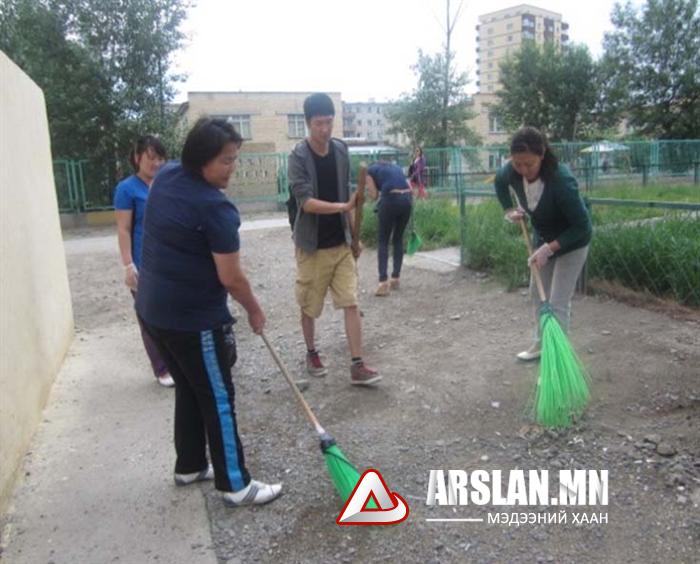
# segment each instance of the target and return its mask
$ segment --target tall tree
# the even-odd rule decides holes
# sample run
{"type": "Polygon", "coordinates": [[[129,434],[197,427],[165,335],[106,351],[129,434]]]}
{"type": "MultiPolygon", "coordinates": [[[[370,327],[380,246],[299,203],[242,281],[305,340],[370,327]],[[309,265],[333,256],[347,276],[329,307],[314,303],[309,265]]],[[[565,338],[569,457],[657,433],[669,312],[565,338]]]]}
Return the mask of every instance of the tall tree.
{"type": "Polygon", "coordinates": [[[102,78],[99,67],[84,47],[67,39],[68,32],[65,21],[45,4],[32,0],[8,0],[0,10],[0,48],[42,88],[46,102],[52,148],[55,156],[67,158],[81,158],[90,153],[90,149],[99,145],[102,138],[105,124],[102,119],[105,113],[109,95],[106,82],[102,78]]]}
{"type": "Polygon", "coordinates": [[[461,2],[453,18],[450,12],[450,1],[446,0],[446,39],[443,52],[430,56],[418,50],[418,62],[412,68],[418,77],[418,86],[412,93],[402,97],[394,103],[388,113],[389,119],[393,124],[389,131],[394,133],[403,132],[416,144],[434,147],[445,147],[458,144],[477,144],[480,136],[466,123],[476,115],[471,109],[471,103],[464,90],[469,81],[467,74],[458,72],[454,64],[454,54],[451,50],[451,39],[461,8],[461,2]]]}
{"type": "Polygon", "coordinates": [[[638,10],[629,2],[615,5],[611,17],[615,30],[604,36],[604,53],[601,64],[604,93],[602,108],[609,115],[628,118],[630,125],[643,135],[661,138],[700,138],[700,14],[697,0],[650,0],[638,10]]]}
{"type": "Polygon", "coordinates": [[[183,45],[184,35],[178,28],[185,16],[189,0],[6,0],[0,12],[0,47],[27,72],[44,91],[47,104],[54,157],[86,158],[106,164],[109,168],[107,186],[115,181],[117,174],[116,162],[127,155],[136,135],[146,132],[168,132],[175,121],[165,109],[174,94],[173,84],[180,78],[171,74],[172,54],[183,45]]]}
{"type": "Polygon", "coordinates": [[[500,70],[501,89],[497,93],[499,101],[494,108],[508,130],[514,130],[523,125],[530,125],[545,131],[552,140],[572,140],[586,138],[596,134],[595,109],[597,98],[596,66],[587,48],[582,45],[573,45],[560,48],[549,42],[541,46],[527,40],[518,51],[501,63],[500,70]]]}

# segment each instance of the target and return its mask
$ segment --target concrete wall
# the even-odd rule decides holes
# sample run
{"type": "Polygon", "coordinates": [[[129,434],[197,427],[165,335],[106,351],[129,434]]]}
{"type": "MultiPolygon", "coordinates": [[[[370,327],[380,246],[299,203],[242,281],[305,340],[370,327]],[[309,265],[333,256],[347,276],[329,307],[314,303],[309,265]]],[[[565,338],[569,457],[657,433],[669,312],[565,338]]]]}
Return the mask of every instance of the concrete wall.
{"type": "Polygon", "coordinates": [[[47,118],[43,93],[4,53],[0,53],[0,512],[5,507],[23,456],[38,424],[51,387],[73,336],[73,315],[54,183],[47,118]]]}

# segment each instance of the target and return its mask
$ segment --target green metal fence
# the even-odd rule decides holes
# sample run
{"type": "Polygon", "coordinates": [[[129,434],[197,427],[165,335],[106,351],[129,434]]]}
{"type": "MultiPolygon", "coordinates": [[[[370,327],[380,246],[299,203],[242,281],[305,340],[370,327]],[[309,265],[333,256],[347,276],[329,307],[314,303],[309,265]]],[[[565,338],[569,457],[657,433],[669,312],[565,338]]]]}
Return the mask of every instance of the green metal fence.
{"type": "MultiPolygon", "coordinates": [[[[591,211],[594,227],[594,235],[582,282],[584,286],[590,282],[619,286],[656,297],[671,300],[688,307],[700,308],[700,203],[684,202],[651,201],[588,197],[584,198],[591,211]]],[[[525,284],[529,275],[526,265],[526,253],[518,228],[505,223],[500,205],[496,202],[493,190],[464,189],[459,194],[461,225],[462,264],[474,269],[491,271],[511,287],[525,284]]]]}
{"type": "MultiPolygon", "coordinates": [[[[681,141],[642,141],[619,143],[604,142],[554,144],[553,148],[562,162],[571,167],[586,193],[603,187],[634,183],[639,185],[660,184],[667,182],[700,184],[700,140],[681,141]]],[[[425,150],[427,186],[429,192],[458,194],[460,190],[487,182],[492,175],[508,158],[508,146],[490,146],[486,147],[457,147],[425,150]]],[[[116,182],[114,171],[128,171],[127,163],[113,163],[59,159],[54,162],[54,174],[61,211],[84,211],[111,209],[114,189],[116,182]]],[[[287,192],[287,153],[241,153],[237,171],[227,192],[236,202],[284,202],[287,192]]],[[[407,150],[396,149],[379,153],[369,150],[365,152],[351,152],[353,183],[361,161],[372,162],[381,158],[395,162],[407,171],[413,155],[407,150]]]]}

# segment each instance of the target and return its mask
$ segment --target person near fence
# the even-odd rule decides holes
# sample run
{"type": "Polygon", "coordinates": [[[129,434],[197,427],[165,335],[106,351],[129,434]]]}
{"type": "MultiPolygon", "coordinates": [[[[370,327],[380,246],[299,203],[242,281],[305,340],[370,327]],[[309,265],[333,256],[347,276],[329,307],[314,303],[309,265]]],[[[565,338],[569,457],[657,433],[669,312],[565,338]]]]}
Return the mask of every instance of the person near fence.
{"type": "MultiPolygon", "coordinates": [[[[578,279],[586,260],[592,235],[592,226],[589,214],[579,192],[577,181],[566,165],[559,163],[544,134],[532,127],[523,127],[514,134],[510,144],[511,160],[498,170],[495,179],[495,188],[498,199],[505,211],[505,220],[516,223],[528,215],[534,230],[534,250],[527,263],[539,269],[548,300],[556,317],[564,330],[568,331],[571,312],[571,302],[578,279]],[[512,198],[511,188],[517,199],[515,203],[512,198]]],[[[540,355],[539,318],[538,312],[541,302],[534,282],[531,277],[530,292],[533,299],[537,329],[533,343],[529,349],[517,354],[517,358],[527,361],[538,359],[540,355]]]]}
{"type": "Polygon", "coordinates": [[[421,147],[416,147],[413,160],[409,167],[408,174],[412,188],[417,197],[423,199],[427,198],[427,193],[425,188],[426,184],[426,160],[421,147]]]}
{"type": "MultiPolygon", "coordinates": [[[[135,173],[121,181],[115,188],[114,204],[117,226],[119,250],[125,273],[125,283],[135,300],[141,257],[144,213],[151,183],[167,157],[165,148],[160,139],[152,135],[145,135],[138,138],[131,152],[129,159],[135,173]]],[[[139,323],[141,337],[155,377],[158,383],[166,387],[174,387],[174,382],[152,339],[139,323]]]]}
{"type": "Polygon", "coordinates": [[[335,108],[330,97],[322,92],[307,96],[303,105],[309,136],[295,146],[288,159],[288,177],[298,209],[293,231],[297,270],[295,288],[296,299],[301,310],[301,325],[307,349],[306,368],[310,375],[319,377],[328,374],[315,346],[315,319],[321,316],[326,294],[330,290],[335,308],[344,310],[345,328],[351,355],[350,379],[352,385],[373,385],[381,379],[377,371],[365,364],[362,357],[362,328],[357,296],[358,282],[355,261],[361,251],[361,246],[352,247],[351,228],[353,218],[349,212],[354,209],[356,197],[350,190],[350,163],[348,149],[345,143],[332,137],[335,108]]]}
{"type": "Polygon", "coordinates": [[[400,167],[387,161],[379,161],[369,166],[367,173],[367,185],[369,197],[374,200],[378,199],[378,247],[377,251],[379,282],[375,295],[381,297],[389,295],[391,290],[399,289],[401,269],[403,258],[403,235],[411,215],[412,203],[412,190],[400,167]],[[390,281],[388,275],[388,269],[389,247],[390,241],[393,249],[393,267],[390,281]]]}
{"type": "Polygon", "coordinates": [[[186,137],[180,161],[166,164],[153,183],[146,210],[142,262],[135,308],[143,324],[156,343],[175,382],[174,442],[176,451],[175,484],[184,485],[213,478],[227,505],[235,506],[267,503],[280,495],[282,484],[266,484],[252,479],[246,467],[243,448],[237,428],[234,386],[231,373],[231,347],[227,344],[225,330],[233,320],[227,306],[228,293],[245,309],[253,333],[262,334],[266,319],[240,262],[239,211],[223,192],[235,170],[242,137],[227,121],[205,117],[197,121],[186,137]],[[207,441],[212,465],[207,463],[207,441]]]}

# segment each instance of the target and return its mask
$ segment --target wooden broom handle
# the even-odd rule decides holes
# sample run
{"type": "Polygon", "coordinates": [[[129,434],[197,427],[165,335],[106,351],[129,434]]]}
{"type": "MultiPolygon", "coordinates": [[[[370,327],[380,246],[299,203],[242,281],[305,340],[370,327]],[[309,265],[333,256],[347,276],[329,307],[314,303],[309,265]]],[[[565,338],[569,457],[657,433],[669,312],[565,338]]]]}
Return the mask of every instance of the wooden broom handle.
{"type": "Polygon", "coordinates": [[[358,175],[357,192],[353,227],[351,235],[353,244],[357,245],[360,240],[360,236],[363,214],[363,210],[365,198],[365,191],[366,183],[367,167],[365,163],[361,163],[360,166],[358,175]]]}
{"type": "MultiPolygon", "coordinates": [[[[546,295],[538,267],[533,264],[530,265],[531,275],[534,277],[540,298],[542,302],[547,301],[546,295]]],[[[525,240],[528,251],[528,256],[532,256],[533,250],[529,235],[524,218],[520,218],[518,222],[520,225],[523,236],[525,240]]]]}
{"type": "Polygon", "coordinates": [[[323,434],[325,432],[304,398],[297,386],[289,374],[287,369],[281,360],[276,351],[271,344],[264,333],[260,333],[264,342],[276,363],[298,400],[301,404],[308,418],[315,428],[319,435],[323,434]]]}

